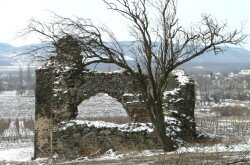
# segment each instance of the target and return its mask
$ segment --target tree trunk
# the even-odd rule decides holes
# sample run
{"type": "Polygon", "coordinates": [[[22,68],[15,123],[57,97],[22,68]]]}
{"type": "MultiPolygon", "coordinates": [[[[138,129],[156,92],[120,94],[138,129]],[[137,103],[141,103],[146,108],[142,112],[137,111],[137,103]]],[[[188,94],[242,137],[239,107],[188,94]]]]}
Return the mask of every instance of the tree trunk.
{"type": "Polygon", "coordinates": [[[168,136],[166,134],[166,127],[165,122],[160,120],[156,118],[156,119],[153,124],[154,124],[155,128],[155,130],[162,145],[164,151],[167,152],[176,150],[177,146],[175,142],[168,136]]]}
{"type": "MultiPolygon", "coordinates": [[[[163,150],[166,152],[173,151],[177,149],[177,145],[170,137],[166,135],[166,125],[164,119],[163,108],[156,105],[152,107],[152,111],[155,113],[154,118],[151,118],[151,120],[155,128],[155,130],[158,136],[158,138],[162,145],[163,150]]],[[[151,114],[150,116],[152,117],[151,114]]],[[[161,103],[160,105],[162,105],[161,103]]]]}

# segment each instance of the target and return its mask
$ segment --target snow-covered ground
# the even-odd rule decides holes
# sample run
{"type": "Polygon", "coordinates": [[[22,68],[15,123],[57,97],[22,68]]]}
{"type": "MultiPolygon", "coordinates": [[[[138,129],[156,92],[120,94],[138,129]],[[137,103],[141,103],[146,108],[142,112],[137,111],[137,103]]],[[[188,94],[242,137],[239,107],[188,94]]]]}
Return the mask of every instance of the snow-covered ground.
{"type": "MultiPolygon", "coordinates": [[[[126,112],[121,103],[120,103],[115,99],[108,95],[103,93],[101,93],[94,96],[89,99],[82,102],[78,107],[78,114],[77,118],[96,117],[126,117],[128,116],[126,112]]],[[[30,97],[17,95],[17,91],[7,91],[0,93],[0,115],[1,113],[0,119],[5,118],[10,118],[14,119],[17,118],[21,119],[28,118],[34,118],[35,106],[35,99],[34,97],[30,97]]]]}
{"type": "MultiPolygon", "coordinates": [[[[177,151],[166,153],[167,155],[171,156],[171,155],[175,156],[179,154],[185,154],[189,153],[198,154],[204,154],[208,153],[219,154],[223,153],[226,155],[232,153],[237,153],[241,152],[248,160],[250,156],[246,153],[250,151],[250,139],[247,140],[242,142],[238,144],[232,145],[228,145],[218,144],[211,146],[205,146],[198,145],[186,147],[180,147],[177,151]]],[[[143,157],[151,157],[160,156],[164,155],[164,153],[162,150],[156,150],[152,151],[148,150],[139,151],[127,153],[126,154],[113,151],[114,150],[109,150],[103,155],[99,157],[93,158],[85,158],[87,157],[76,159],[78,160],[61,162],[63,164],[83,163],[109,160],[110,161],[121,161],[128,159],[134,160],[137,159],[143,159],[143,157]]],[[[10,162],[19,162],[34,163],[43,164],[44,160],[48,160],[50,158],[43,159],[39,159],[34,161],[30,161],[33,156],[33,147],[32,143],[26,143],[26,145],[31,145],[29,146],[24,147],[9,149],[11,148],[4,149],[0,149],[0,165],[2,161],[6,163],[10,162]]],[[[145,165],[149,163],[152,163],[152,160],[145,159],[145,165]]]]}
{"type": "Polygon", "coordinates": [[[28,147],[18,148],[12,149],[0,150],[0,161],[8,161],[12,162],[10,161],[25,162],[30,161],[34,151],[33,147],[31,146],[32,147],[28,147]]]}
{"type": "Polygon", "coordinates": [[[228,152],[243,152],[250,151],[250,138],[246,140],[245,140],[240,143],[231,145],[218,144],[211,146],[201,146],[197,145],[197,146],[184,147],[180,147],[175,153],[211,153],[228,152]]]}
{"type": "Polygon", "coordinates": [[[226,98],[225,102],[217,103],[212,103],[211,107],[233,107],[237,106],[247,108],[247,104],[249,104],[249,102],[245,101],[245,102],[237,100],[227,99],[226,98]]]}
{"type": "Polygon", "coordinates": [[[33,142],[27,142],[19,140],[15,142],[1,141],[0,144],[0,163],[1,165],[1,161],[12,161],[23,162],[30,161],[33,156],[34,149],[33,146],[33,142]]]}
{"type": "Polygon", "coordinates": [[[103,93],[100,93],[96,95],[91,97],[87,100],[83,101],[78,107],[78,118],[93,117],[126,117],[128,116],[125,109],[124,109],[122,104],[118,102],[118,101],[107,94],[103,93]]]}
{"type": "Polygon", "coordinates": [[[18,95],[16,91],[3,91],[5,92],[0,92],[0,119],[5,118],[9,118],[13,119],[17,118],[21,119],[34,118],[34,114],[35,110],[34,111],[35,103],[35,98],[26,95],[22,97],[19,95],[18,95]]]}

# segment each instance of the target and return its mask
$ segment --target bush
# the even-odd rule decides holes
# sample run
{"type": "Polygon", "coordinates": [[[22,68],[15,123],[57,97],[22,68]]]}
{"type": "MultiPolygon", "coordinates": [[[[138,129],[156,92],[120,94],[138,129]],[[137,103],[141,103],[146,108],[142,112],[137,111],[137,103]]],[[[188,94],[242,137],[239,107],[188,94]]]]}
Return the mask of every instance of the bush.
{"type": "Polygon", "coordinates": [[[1,119],[0,122],[0,135],[3,134],[4,131],[9,128],[11,121],[11,119],[1,119]]]}

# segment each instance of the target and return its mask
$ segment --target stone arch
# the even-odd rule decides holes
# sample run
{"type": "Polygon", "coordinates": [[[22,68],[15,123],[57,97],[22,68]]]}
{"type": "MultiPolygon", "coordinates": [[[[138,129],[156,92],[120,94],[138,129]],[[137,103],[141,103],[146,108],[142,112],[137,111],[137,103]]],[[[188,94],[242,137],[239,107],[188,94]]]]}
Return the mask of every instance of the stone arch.
{"type": "Polygon", "coordinates": [[[39,156],[40,157],[49,156],[53,151],[51,140],[53,131],[58,123],[76,118],[78,105],[84,100],[102,91],[117,99],[117,101],[122,103],[126,109],[125,105],[123,102],[123,94],[127,92],[136,94],[138,91],[138,86],[136,82],[128,73],[125,72],[109,74],[111,73],[103,73],[88,71],[83,68],[82,59],[78,46],[77,41],[70,36],[66,36],[58,41],[58,42],[62,47],[57,48],[57,56],[51,58],[49,62],[36,70],[37,79],[36,80],[36,108],[35,117],[36,121],[35,128],[35,157],[39,156]],[[72,45],[72,47],[66,46],[64,45],[72,45]]]}
{"type": "Polygon", "coordinates": [[[122,103],[124,93],[131,93],[135,94],[138,93],[138,88],[136,85],[136,83],[130,75],[126,73],[112,73],[114,74],[107,73],[89,72],[85,72],[81,74],[84,78],[84,82],[78,89],[77,93],[78,99],[77,103],[81,102],[86,99],[101,92],[106,93],[117,100],[117,101],[122,103]]]}
{"type": "MultiPolygon", "coordinates": [[[[132,76],[125,72],[115,73],[103,73],[88,71],[83,67],[79,46],[74,38],[70,36],[66,36],[58,41],[60,47],[57,49],[57,56],[51,58],[48,63],[36,70],[36,100],[35,121],[34,157],[47,157],[52,155],[56,152],[61,152],[62,146],[64,146],[64,153],[70,152],[72,146],[66,145],[69,141],[65,141],[65,137],[71,136],[72,131],[75,134],[75,142],[80,144],[79,137],[80,133],[76,131],[84,131],[81,127],[87,127],[86,123],[78,129],[76,124],[71,132],[64,132],[64,126],[71,125],[71,120],[76,118],[77,114],[77,107],[81,102],[102,91],[117,99],[118,102],[122,103],[129,116],[136,122],[149,122],[149,118],[143,105],[137,100],[140,93],[138,82],[132,76]],[[67,135],[65,133],[71,133],[67,135]]],[[[173,77],[173,82],[172,87],[177,89],[166,93],[166,104],[173,110],[170,115],[176,122],[181,129],[180,136],[184,136],[188,133],[191,137],[195,135],[194,110],[195,95],[194,94],[194,85],[192,81],[188,81],[184,84],[177,81],[178,77],[173,77]]],[[[128,140],[126,144],[143,144],[142,148],[146,149],[150,148],[159,147],[158,143],[153,133],[145,131],[133,133],[119,130],[120,132],[112,136],[119,137],[125,132],[125,137],[131,137],[131,139],[123,139],[128,140]],[[138,142],[137,135],[140,137],[138,142]],[[148,145],[150,144],[158,144],[156,145],[148,145]],[[147,142],[149,138],[150,143],[147,142]]],[[[108,128],[104,127],[110,132],[116,132],[118,129],[108,128]]],[[[98,128],[103,137],[106,133],[98,128]]],[[[77,149],[77,154],[71,154],[73,156],[81,153],[77,149]]],[[[173,129],[177,126],[172,126],[173,129]]]]}

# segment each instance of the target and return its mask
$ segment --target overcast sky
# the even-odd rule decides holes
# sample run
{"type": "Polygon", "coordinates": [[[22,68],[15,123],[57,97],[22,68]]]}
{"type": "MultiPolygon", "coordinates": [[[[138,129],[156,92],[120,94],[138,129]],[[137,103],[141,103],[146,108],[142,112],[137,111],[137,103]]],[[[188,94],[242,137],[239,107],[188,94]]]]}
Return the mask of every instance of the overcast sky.
{"type": "MultiPolygon", "coordinates": [[[[100,0],[0,0],[0,42],[10,43],[15,46],[19,46],[27,44],[36,43],[40,40],[34,37],[23,40],[19,39],[15,39],[16,33],[27,26],[29,20],[33,18],[44,21],[49,20],[49,11],[52,11],[60,15],[68,17],[75,16],[92,19],[96,23],[103,23],[112,29],[117,36],[119,40],[130,40],[129,34],[126,31],[127,27],[125,22],[121,18],[120,16],[113,12],[107,10],[105,4],[100,0]]],[[[245,27],[245,33],[250,35],[250,0],[183,0],[179,0],[178,7],[178,14],[181,22],[187,27],[192,22],[194,23],[199,20],[202,13],[207,13],[212,15],[223,21],[227,20],[230,27],[235,28],[241,27],[241,22],[246,22],[245,27]]],[[[247,44],[243,46],[250,51],[250,39],[247,39],[247,44]]]]}

